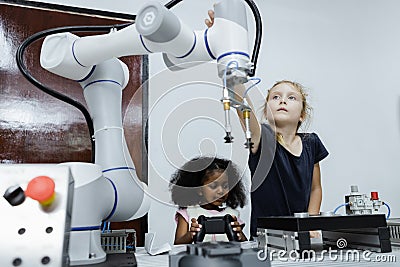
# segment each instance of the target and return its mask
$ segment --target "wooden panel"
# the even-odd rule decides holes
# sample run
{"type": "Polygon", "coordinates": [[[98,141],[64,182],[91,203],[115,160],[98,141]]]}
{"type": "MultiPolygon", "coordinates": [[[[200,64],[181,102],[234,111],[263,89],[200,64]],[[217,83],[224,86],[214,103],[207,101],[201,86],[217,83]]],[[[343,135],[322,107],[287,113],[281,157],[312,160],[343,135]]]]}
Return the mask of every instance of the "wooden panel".
{"type": "MultiPolygon", "coordinates": [[[[81,15],[0,4],[0,49],[1,53],[0,62],[0,163],[58,163],[71,161],[86,162],[91,162],[91,148],[89,132],[83,115],[74,107],[44,93],[27,81],[18,70],[15,58],[17,49],[21,42],[34,33],[47,29],[63,26],[84,25],[108,25],[126,23],[121,21],[81,15]]],[[[85,105],[81,87],[75,82],[54,75],[42,69],[39,64],[39,53],[41,44],[43,40],[39,40],[28,48],[26,52],[25,63],[34,76],[45,85],[78,101],[85,105]]],[[[123,93],[123,115],[134,95],[134,101],[136,109],[142,111],[141,90],[137,91],[142,82],[142,56],[133,56],[121,58],[130,68],[130,80],[123,93]]],[[[124,121],[124,126],[132,136],[126,136],[139,177],[142,173],[142,113],[138,111],[134,118],[124,121]]],[[[145,222],[139,220],[136,224],[131,222],[128,226],[135,228],[141,238],[141,232],[147,229],[139,229],[145,222]]],[[[142,240],[138,239],[140,246],[142,240]]]]}

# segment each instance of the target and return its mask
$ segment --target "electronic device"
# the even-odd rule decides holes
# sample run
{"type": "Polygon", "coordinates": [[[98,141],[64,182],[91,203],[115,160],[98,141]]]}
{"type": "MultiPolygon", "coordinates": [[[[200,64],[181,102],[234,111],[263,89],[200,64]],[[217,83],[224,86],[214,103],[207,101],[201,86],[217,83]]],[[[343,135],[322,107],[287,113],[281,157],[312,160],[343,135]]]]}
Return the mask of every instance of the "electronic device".
{"type": "Polygon", "coordinates": [[[311,250],[310,231],[321,230],[322,236],[323,246],[338,249],[361,249],[379,252],[392,252],[389,230],[384,214],[352,215],[346,215],[342,216],[331,213],[328,215],[304,216],[288,216],[262,217],[257,219],[257,240],[261,249],[279,249],[289,252],[295,250],[300,256],[305,251],[311,250]]]}
{"type": "Polygon", "coordinates": [[[350,194],[345,196],[346,210],[346,214],[377,214],[381,206],[385,205],[385,203],[379,199],[378,192],[371,192],[370,197],[365,194],[360,193],[357,185],[352,185],[350,194]]]}
{"type": "Polygon", "coordinates": [[[239,241],[237,234],[233,230],[231,223],[234,221],[232,216],[228,214],[224,215],[226,216],[206,217],[203,215],[198,216],[197,222],[203,226],[198,233],[197,232],[193,238],[195,243],[202,242],[206,234],[226,234],[229,241],[239,241]]]}

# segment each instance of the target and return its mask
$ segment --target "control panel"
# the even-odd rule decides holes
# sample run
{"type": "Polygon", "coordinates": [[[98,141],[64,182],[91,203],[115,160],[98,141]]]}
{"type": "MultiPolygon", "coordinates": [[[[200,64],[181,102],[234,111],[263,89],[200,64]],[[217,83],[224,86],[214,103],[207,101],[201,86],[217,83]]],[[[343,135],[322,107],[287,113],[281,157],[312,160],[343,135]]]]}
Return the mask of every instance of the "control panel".
{"type": "Polygon", "coordinates": [[[0,241],[0,266],[5,267],[13,266],[42,267],[58,267],[69,266],[68,251],[73,191],[74,183],[68,166],[48,164],[1,164],[0,169],[0,226],[2,230],[0,241]]]}

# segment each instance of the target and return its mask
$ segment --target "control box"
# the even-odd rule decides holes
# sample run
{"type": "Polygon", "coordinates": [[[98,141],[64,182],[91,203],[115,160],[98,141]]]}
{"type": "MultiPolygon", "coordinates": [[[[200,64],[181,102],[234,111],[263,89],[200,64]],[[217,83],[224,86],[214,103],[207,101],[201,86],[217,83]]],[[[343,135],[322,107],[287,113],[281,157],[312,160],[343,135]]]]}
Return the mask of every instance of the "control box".
{"type": "Polygon", "coordinates": [[[2,236],[0,240],[0,266],[5,267],[21,266],[32,267],[60,267],[69,266],[68,254],[69,236],[74,183],[68,166],[52,164],[1,164],[0,169],[0,210],[1,214],[0,227],[2,231],[2,236]]]}

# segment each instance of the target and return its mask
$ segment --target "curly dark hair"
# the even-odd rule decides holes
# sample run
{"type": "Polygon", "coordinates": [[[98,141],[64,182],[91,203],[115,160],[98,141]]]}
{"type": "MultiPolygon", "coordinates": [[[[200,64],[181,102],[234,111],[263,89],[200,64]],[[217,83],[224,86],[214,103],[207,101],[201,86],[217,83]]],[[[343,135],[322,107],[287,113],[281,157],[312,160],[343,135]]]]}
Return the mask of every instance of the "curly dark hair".
{"type": "Polygon", "coordinates": [[[226,205],[232,208],[243,207],[246,203],[246,195],[243,183],[237,167],[232,161],[215,157],[196,157],[186,163],[172,175],[169,186],[172,194],[172,201],[180,207],[182,208],[198,204],[206,204],[203,199],[198,193],[200,187],[204,185],[204,182],[208,176],[213,174],[215,172],[225,172],[228,178],[229,189],[226,205]]]}

